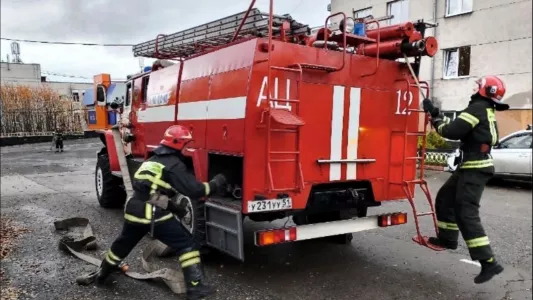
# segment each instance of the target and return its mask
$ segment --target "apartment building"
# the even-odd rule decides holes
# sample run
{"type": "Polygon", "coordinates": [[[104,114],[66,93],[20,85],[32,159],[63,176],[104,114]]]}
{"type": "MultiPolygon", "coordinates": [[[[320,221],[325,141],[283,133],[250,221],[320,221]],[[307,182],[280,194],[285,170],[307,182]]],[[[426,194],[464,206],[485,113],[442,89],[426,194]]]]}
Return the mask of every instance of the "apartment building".
{"type": "Polygon", "coordinates": [[[348,16],[357,18],[371,15],[376,18],[393,15],[391,19],[381,22],[382,26],[421,19],[438,24],[436,29],[428,30],[427,34],[435,36],[439,42],[439,51],[433,59],[423,58],[420,74],[422,79],[430,82],[432,89],[432,97],[440,103],[443,110],[448,111],[447,115],[455,118],[455,111],[463,109],[467,104],[476,79],[483,75],[496,75],[501,77],[507,85],[507,93],[505,99],[513,109],[528,109],[527,115],[531,115],[532,83],[532,15],[532,0],[526,0],[357,0],[331,0],[330,8],[332,13],[343,12],[348,16]]]}

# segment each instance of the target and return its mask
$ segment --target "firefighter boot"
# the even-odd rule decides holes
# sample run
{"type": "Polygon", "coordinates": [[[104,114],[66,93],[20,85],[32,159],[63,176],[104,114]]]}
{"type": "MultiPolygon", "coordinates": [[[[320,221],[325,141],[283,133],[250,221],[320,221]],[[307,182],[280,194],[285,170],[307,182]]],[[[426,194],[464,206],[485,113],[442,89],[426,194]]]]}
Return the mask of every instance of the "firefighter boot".
{"type": "Polygon", "coordinates": [[[200,259],[200,255],[199,251],[189,251],[179,256],[179,260],[181,264],[181,268],[183,272],[187,290],[187,300],[195,300],[202,299],[206,297],[215,293],[215,290],[210,286],[205,283],[205,277],[201,263],[200,259]]]}
{"type": "Polygon", "coordinates": [[[488,260],[482,260],[480,261],[481,267],[481,272],[475,277],[474,282],[477,284],[485,283],[491,279],[496,275],[501,273],[504,269],[502,265],[501,265],[493,258],[492,258],[488,260]]]}
{"type": "Polygon", "coordinates": [[[109,275],[114,272],[118,269],[117,267],[112,265],[109,263],[104,259],[101,264],[97,270],[85,275],[80,276],[76,278],[76,282],[80,285],[87,285],[92,284],[94,281],[98,284],[103,284],[109,275]]]}
{"type": "Polygon", "coordinates": [[[105,259],[104,259],[101,264],[100,268],[96,277],[96,282],[99,284],[103,284],[110,274],[119,271],[119,268],[111,264],[105,259]]]}
{"type": "Polygon", "coordinates": [[[438,246],[443,248],[452,250],[456,250],[458,246],[458,242],[456,241],[447,240],[441,239],[437,237],[430,237],[428,240],[429,243],[433,245],[438,246]]]}

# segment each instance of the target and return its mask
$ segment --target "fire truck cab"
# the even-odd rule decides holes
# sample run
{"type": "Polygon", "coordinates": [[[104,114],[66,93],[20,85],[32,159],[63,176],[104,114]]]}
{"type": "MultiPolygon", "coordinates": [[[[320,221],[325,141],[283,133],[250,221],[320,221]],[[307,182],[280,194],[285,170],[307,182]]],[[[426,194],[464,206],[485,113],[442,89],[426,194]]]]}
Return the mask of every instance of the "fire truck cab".
{"type": "Polygon", "coordinates": [[[121,107],[124,99],[123,82],[112,82],[109,74],[102,73],[94,76],[93,83],[93,88],[88,89],[85,91],[82,103],[86,111],[86,115],[87,131],[100,131],[102,132],[117,124],[117,122],[120,117],[121,107]]]}
{"type": "Polygon", "coordinates": [[[209,181],[215,174],[222,173],[229,179],[225,191],[205,199],[188,199],[190,214],[181,221],[201,243],[243,260],[243,219],[261,222],[291,217],[294,224],[280,228],[271,228],[255,232],[255,244],[261,246],[319,238],[332,237],[343,243],[349,243],[354,232],[404,224],[408,213],[395,211],[382,215],[368,215],[368,208],[380,205],[384,201],[409,199],[417,227],[416,242],[429,247],[418,226],[418,216],[432,215],[436,226],[431,198],[423,177],[424,152],[417,154],[417,139],[425,139],[427,116],[419,113],[419,93],[429,94],[428,85],[417,79],[421,56],[433,56],[438,48],[434,37],[424,37],[425,29],[434,25],[419,21],[384,27],[377,20],[365,20],[377,26],[363,35],[353,34],[353,21],[342,13],[330,16],[321,30],[311,36],[309,26],[297,22],[288,15],[274,15],[271,6],[268,14],[253,8],[254,0],[247,11],[171,35],[159,35],[156,39],[133,46],[134,55],[158,59],[150,71],[132,76],[126,84],[126,95],[120,123],[102,134],[104,146],[97,156],[95,181],[98,200],[103,207],[121,207],[125,201],[131,178],[136,170],[158,145],[165,130],[176,123],[192,130],[194,142],[185,153],[190,171],[201,181],[209,181]],[[431,212],[417,214],[413,197],[415,186],[421,186],[431,206],[431,212]],[[343,18],[338,32],[327,28],[329,19],[336,16],[343,18]],[[421,167],[421,177],[417,178],[417,166],[421,167]]]}

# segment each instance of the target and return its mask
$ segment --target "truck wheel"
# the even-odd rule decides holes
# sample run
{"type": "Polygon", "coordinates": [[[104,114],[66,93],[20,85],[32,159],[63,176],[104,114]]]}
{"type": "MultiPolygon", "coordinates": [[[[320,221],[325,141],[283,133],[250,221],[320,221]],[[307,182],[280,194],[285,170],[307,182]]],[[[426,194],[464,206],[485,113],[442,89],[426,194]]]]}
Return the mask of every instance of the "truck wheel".
{"type": "MultiPolygon", "coordinates": [[[[206,234],[205,230],[206,225],[205,214],[205,202],[200,200],[195,200],[188,198],[190,197],[182,196],[188,203],[187,208],[188,213],[181,220],[176,218],[184,227],[187,231],[193,235],[195,240],[196,244],[201,247],[205,246],[206,242],[206,234]]],[[[169,247],[164,250],[161,256],[170,256],[175,254],[177,251],[169,247]]],[[[178,204],[181,200],[178,197],[178,204]]]]}
{"type": "Polygon", "coordinates": [[[106,152],[98,155],[95,171],[95,182],[97,199],[101,207],[106,208],[122,208],[126,200],[126,193],[122,185],[123,183],[121,178],[115,176],[111,173],[108,154],[106,152]]]}

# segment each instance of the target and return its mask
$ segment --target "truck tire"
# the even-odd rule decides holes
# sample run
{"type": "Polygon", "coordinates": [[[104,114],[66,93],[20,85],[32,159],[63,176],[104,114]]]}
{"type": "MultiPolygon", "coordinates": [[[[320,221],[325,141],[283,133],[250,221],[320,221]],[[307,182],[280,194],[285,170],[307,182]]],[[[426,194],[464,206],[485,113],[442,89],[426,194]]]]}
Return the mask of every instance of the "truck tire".
{"type": "Polygon", "coordinates": [[[102,153],[98,155],[95,171],[95,183],[97,199],[101,207],[106,208],[122,208],[126,200],[126,193],[123,187],[122,179],[113,175],[110,168],[108,153],[102,153]]]}
{"type": "MultiPolygon", "coordinates": [[[[195,243],[200,247],[204,247],[206,244],[206,230],[205,207],[205,201],[193,199],[183,196],[188,202],[187,208],[188,214],[181,220],[177,219],[184,227],[188,232],[194,236],[195,243]]],[[[161,256],[168,256],[175,255],[176,250],[169,247],[162,252],[161,256]]]]}

